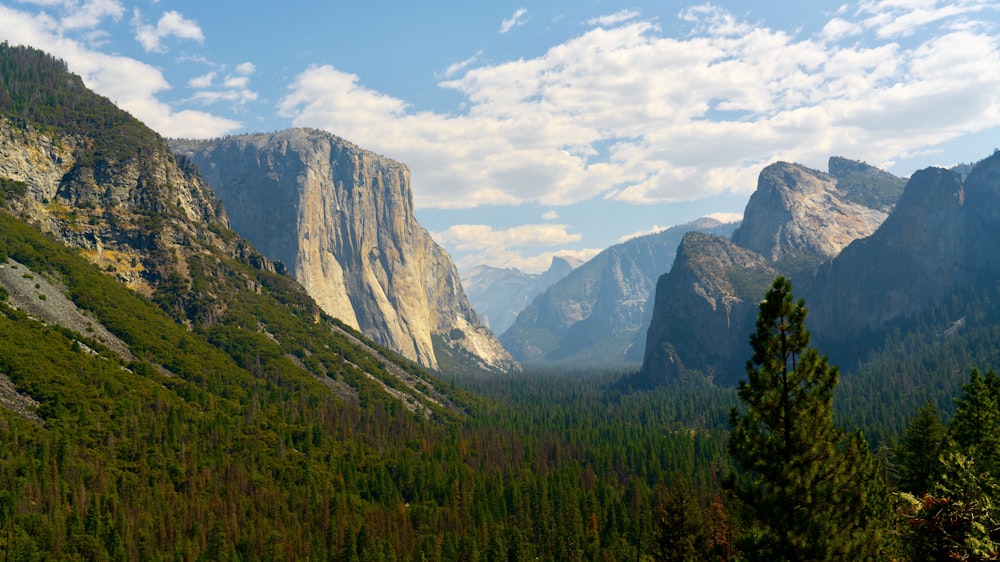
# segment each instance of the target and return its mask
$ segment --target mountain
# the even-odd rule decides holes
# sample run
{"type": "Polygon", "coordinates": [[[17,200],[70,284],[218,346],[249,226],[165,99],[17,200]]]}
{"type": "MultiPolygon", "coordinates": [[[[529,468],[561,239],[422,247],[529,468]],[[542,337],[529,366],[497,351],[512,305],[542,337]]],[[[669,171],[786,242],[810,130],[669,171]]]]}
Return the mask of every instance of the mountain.
{"type": "Polygon", "coordinates": [[[721,384],[734,384],[741,378],[747,352],[746,339],[753,330],[757,303],[776,274],[791,276],[796,282],[797,295],[802,288],[797,281],[808,277],[818,267],[841,253],[850,243],[870,236],[885,221],[906,181],[860,162],[833,156],[829,161],[829,174],[797,164],[780,162],[767,166],[759,175],[757,188],[748,202],[741,225],[733,232],[731,241],[689,235],[682,243],[683,260],[679,259],[669,273],[658,281],[652,320],[647,334],[640,378],[649,384],[678,375],[684,369],[695,370],[721,384]]]}
{"type": "Polygon", "coordinates": [[[537,296],[518,316],[514,324],[500,336],[500,340],[517,360],[526,364],[567,364],[597,366],[620,366],[640,363],[642,358],[642,342],[650,319],[655,280],[670,268],[682,236],[687,232],[695,230],[725,234],[731,233],[735,225],[704,218],[693,222],[629,240],[606,249],[537,296]]]}
{"type": "Polygon", "coordinates": [[[934,303],[964,289],[997,277],[1000,266],[1000,253],[995,246],[1000,234],[1000,153],[995,153],[974,166],[964,180],[959,173],[939,168],[929,168],[913,174],[892,214],[872,236],[852,244],[833,260],[819,269],[814,276],[803,279],[803,295],[810,300],[814,327],[819,339],[856,348],[860,340],[870,340],[890,327],[918,314],[934,303]]]}
{"type": "Polygon", "coordinates": [[[843,158],[830,158],[831,175],[796,164],[781,162],[768,166],[760,173],[757,187],[746,207],[742,224],[732,235],[732,241],[740,246],[758,253],[773,262],[798,258],[803,259],[824,260],[835,256],[852,241],[870,235],[885,219],[888,214],[883,199],[868,200],[864,203],[857,201],[855,194],[844,187],[844,178],[866,173],[848,170],[843,158]]]}
{"type": "MultiPolygon", "coordinates": [[[[403,502],[414,502],[430,539],[448,531],[440,501],[453,490],[441,463],[458,457],[459,424],[485,402],[453,387],[327,315],[298,283],[233,231],[217,199],[191,162],[174,156],[163,138],[86,87],[62,62],[36,50],[0,44],[0,446],[0,496],[6,552],[12,559],[160,560],[173,559],[305,560],[338,558],[362,534],[358,551],[382,549],[393,534],[381,529],[411,528],[403,502]]],[[[417,539],[393,545],[402,553],[413,552],[417,539]]]]}
{"type": "Polygon", "coordinates": [[[450,257],[414,219],[408,168],[403,165],[360,148],[328,133],[305,129],[292,129],[270,134],[243,135],[208,141],[173,141],[174,150],[191,158],[225,205],[234,229],[270,258],[282,262],[325,311],[391,349],[427,367],[437,370],[441,352],[464,358],[486,370],[504,373],[518,367],[489,330],[481,325],[462,288],[460,278],[450,257]]]}
{"type": "Polygon", "coordinates": [[[474,267],[462,276],[463,286],[470,302],[484,324],[496,333],[502,333],[512,325],[518,314],[528,306],[532,299],[556,282],[562,279],[581,264],[577,259],[557,256],[552,259],[549,269],[540,274],[531,274],[525,273],[516,268],[498,268],[486,265],[474,267]]]}
{"type": "Polygon", "coordinates": [[[758,302],[777,273],[772,261],[725,238],[698,232],[688,232],[683,238],[671,271],[661,276],[657,283],[651,323],[647,332],[641,376],[651,385],[663,379],[673,379],[681,376],[685,366],[692,366],[719,384],[730,385],[735,383],[734,373],[739,373],[746,360],[747,337],[753,332],[758,302]]]}

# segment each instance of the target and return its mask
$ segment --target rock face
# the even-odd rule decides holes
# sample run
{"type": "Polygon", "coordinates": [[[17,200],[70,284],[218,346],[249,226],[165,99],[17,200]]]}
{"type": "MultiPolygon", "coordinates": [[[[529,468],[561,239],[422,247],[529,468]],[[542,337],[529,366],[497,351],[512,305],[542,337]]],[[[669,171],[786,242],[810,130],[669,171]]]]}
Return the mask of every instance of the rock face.
{"type": "Polygon", "coordinates": [[[148,142],[134,153],[119,159],[106,159],[96,162],[87,154],[94,140],[82,134],[63,133],[55,143],[53,137],[29,127],[16,127],[0,117],[0,176],[26,183],[28,196],[12,202],[16,211],[66,243],[80,248],[99,267],[115,274],[130,287],[149,295],[153,286],[186,267],[186,258],[202,244],[233,254],[238,248],[214,234],[212,224],[227,227],[227,219],[212,191],[185,162],[176,160],[165,143],[148,130],[148,142]]]}
{"type": "Polygon", "coordinates": [[[651,383],[678,375],[683,369],[695,370],[723,384],[733,384],[741,378],[749,349],[747,339],[754,328],[758,302],[775,276],[781,274],[792,277],[798,295],[816,267],[840,254],[850,243],[872,235],[887,218],[904,181],[865,164],[835,157],[830,159],[829,174],[781,161],[766,168],[760,174],[758,186],[747,205],[742,223],[730,241],[691,235],[686,237],[674,268],[658,282],[653,316],[647,336],[641,376],[651,383]]]}
{"type": "MultiPolygon", "coordinates": [[[[870,236],[886,218],[888,212],[851,201],[847,192],[838,188],[838,180],[835,176],[810,169],[800,165],[780,162],[764,168],[759,177],[758,184],[747,205],[742,225],[733,233],[732,240],[738,245],[756,252],[774,262],[796,256],[827,259],[837,255],[853,240],[870,236]]],[[[843,170],[842,159],[831,159],[831,168],[838,166],[837,170],[846,175],[856,172],[843,170]]]]}
{"type": "Polygon", "coordinates": [[[964,182],[958,173],[938,168],[928,168],[913,175],[895,209],[879,230],[869,238],[855,242],[830,263],[820,268],[815,277],[803,280],[806,298],[812,303],[810,317],[817,335],[828,341],[856,339],[883,330],[894,321],[921,311],[930,303],[1000,268],[1000,253],[995,245],[1000,236],[1000,154],[996,153],[975,166],[964,182]]]}
{"type": "Polygon", "coordinates": [[[213,141],[174,141],[174,150],[190,157],[225,204],[233,229],[258,247],[266,255],[282,262],[324,310],[389,348],[430,368],[439,368],[432,336],[439,336],[446,347],[477,359],[484,369],[507,372],[517,366],[489,330],[482,326],[465,296],[456,269],[449,256],[414,219],[408,169],[403,165],[362,149],[323,131],[294,129],[271,134],[245,135],[213,141]]]}
{"type": "Polygon", "coordinates": [[[756,305],[777,273],[771,261],[724,238],[691,231],[684,236],[672,269],[658,280],[651,323],[648,330],[642,372],[651,383],[679,376],[684,364],[694,365],[705,375],[722,384],[733,384],[739,379],[734,376],[745,362],[744,352],[749,334],[753,331],[756,305]]]}
{"type": "Polygon", "coordinates": [[[521,363],[608,366],[638,365],[642,360],[643,339],[650,320],[653,295],[657,278],[670,269],[682,236],[687,232],[697,230],[729,234],[735,226],[710,219],[700,220],[650,235],[642,236],[608,248],[552,286],[539,296],[520,314],[515,322],[499,339],[521,363]]]}
{"type": "Polygon", "coordinates": [[[527,274],[515,268],[498,268],[486,265],[477,266],[463,276],[463,286],[470,302],[484,324],[496,333],[502,333],[512,325],[520,312],[526,308],[534,298],[550,286],[563,278],[581,264],[577,259],[558,257],[553,258],[548,270],[540,274],[527,274]]]}

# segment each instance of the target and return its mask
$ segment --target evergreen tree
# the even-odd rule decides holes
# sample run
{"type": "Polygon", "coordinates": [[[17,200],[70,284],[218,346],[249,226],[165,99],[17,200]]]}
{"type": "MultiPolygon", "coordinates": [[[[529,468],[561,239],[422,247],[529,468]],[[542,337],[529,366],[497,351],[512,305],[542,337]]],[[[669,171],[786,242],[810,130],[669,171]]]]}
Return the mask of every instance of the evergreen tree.
{"type": "Polygon", "coordinates": [[[928,401],[918,411],[908,426],[899,448],[899,489],[914,494],[923,494],[929,492],[934,482],[939,478],[942,469],[940,459],[946,439],[946,428],[941,422],[939,410],[928,401]]]}
{"type": "Polygon", "coordinates": [[[747,560],[861,560],[877,557],[882,543],[881,531],[889,520],[877,511],[888,507],[887,494],[864,438],[859,434],[846,437],[833,423],[832,400],[839,373],[810,344],[810,335],[805,327],[806,309],[802,300],[794,301],[790,282],[779,275],[760,304],[755,333],[751,336],[752,358],[747,364],[748,380],[740,383],[738,394],[747,409],[742,413],[734,407],[729,417],[733,428],[729,441],[729,453],[745,472],[733,485],[737,496],[747,507],[752,529],[742,541],[747,560]]]}
{"type": "Polygon", "coordinates": [[[661,484],[654,492],[654,508],[655,524],[653,541],[651,548],[655,561],[681,562],[703,560],[708,549],[708,525],[692,491],[690,482],[682,476],[677,476],[669,486],[661,484]]]}

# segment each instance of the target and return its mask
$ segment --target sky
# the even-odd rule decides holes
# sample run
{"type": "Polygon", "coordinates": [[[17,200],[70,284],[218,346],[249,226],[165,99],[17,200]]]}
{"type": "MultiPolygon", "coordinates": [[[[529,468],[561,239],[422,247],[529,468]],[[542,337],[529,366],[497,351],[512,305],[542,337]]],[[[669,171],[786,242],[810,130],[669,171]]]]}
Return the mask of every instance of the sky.
{"type": "Polygon", "coordinates": [[[978,161],[1000,146],[1000,4],[994,0],[722,1],[709,3],[644,0],[455,1],[155,0],[0,0],[0,41],[33,46],[63,59],[89,86],[167,137],[205,138],[306,126],[322,129],[409,166],[417,219],[452,256],[461,272],[480,264],[541,272],[556,254],[586,259],[614,243],[703,217],[739,218],[763,167],[777,161],[797,162],[825,172],[830,155],[860,160],[906,178],[920,168],[978,161]]]}

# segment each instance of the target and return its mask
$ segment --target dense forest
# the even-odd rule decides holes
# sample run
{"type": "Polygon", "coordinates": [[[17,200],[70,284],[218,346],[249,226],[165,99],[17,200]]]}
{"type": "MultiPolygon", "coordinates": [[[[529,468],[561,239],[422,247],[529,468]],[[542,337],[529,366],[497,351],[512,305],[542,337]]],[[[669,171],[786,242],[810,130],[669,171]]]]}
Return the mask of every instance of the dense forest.
{"type": "MultiPolygon", "coordinates": [[[[697,376],[657,385],[628,372],[529,372],[506,376],[476,374],[455,363],[446,374],[426,372],[325,316],[290,278],[241,258],[205,249],[187,262],[187,276],[161,279],[149,297],[133,292],[80,255],[11,212],[17,199],[29,196],[25,183],[0,177],[0,266],[28,280],[42,279],[129,347],[128,359],[89,329],[76,331],[30,316],[0,289],[0,540],[3,560],[88,560],[575,561],[801,559],[991,559],[997,557],[1000,442],[1000,377],[988,370],[996,365],[998,284],[988,280],[929,309],[925,316],[907,319],[862,361],[838,371],[809,340],[804,306],[780,278],[762,303],[756,334],[747,334],[747,381],[739,388],[721,388],[697,376]],[[405,389],[393,369],[406,373],[436,399],[413,404],[395,397],[405,389]]],[[[162,138],[85,89],[58,60],[28,48],[0,46],[0,108],[9,125],[59,135],[91,135],[93,151],[77,155],[87,167],[133,156],[128,146],[162,150],[162,138]]],[[[221,225],[212,224],[221,238],[236,237],[221,225]]],[[[38,282],[37,299],[54,300],[38,282]]]]}

